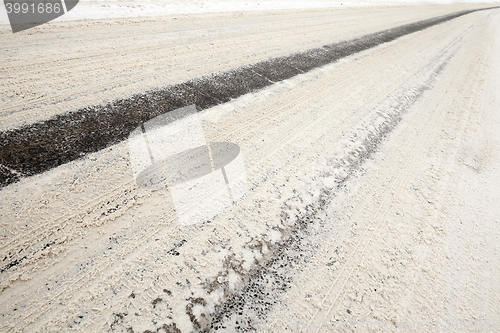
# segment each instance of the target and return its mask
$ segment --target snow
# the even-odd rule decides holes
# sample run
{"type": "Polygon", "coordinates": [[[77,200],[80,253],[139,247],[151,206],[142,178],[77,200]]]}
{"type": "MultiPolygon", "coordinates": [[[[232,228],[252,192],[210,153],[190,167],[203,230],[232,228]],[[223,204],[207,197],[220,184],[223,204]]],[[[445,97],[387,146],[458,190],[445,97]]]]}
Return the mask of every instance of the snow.
{"type": "MultiPolygon", "coordinates": [[[[496,321],[500,306],[499,226],[500,92],[500,23],[498,10],[476,12],[415,33],[200,112],[194,112],[168,126],[148,124],[135,134],[156,140],[155,156],[164,157],[211,142],[232,142],[242,150],[231,173],[245,180],[241,200],[193,223],[182,223],[174,191],[169,188],[146,188],[136,182],[145,166],[147,143],[133,137],[39,175],[27,177],[0,190],[0,242],[2,258],[25,258],[0,274],[0,331],[80,331],[87,332],[165,330],[174,326],[185,333],[220,324],[219,331],[234,332],[243,325],[261,332],[281,332],[298,326],[319,328],[321,323],[429,323],[446,319],[496,321]],[[169,130],[184,134],[188,138],[168,137],[169,130]]],[[[61,114],[96,101],[114,99],[227,68],[239,66],[479,5],[427,6],[341,9],[288,11],[275,7],[273,13],[249,12],[237,17],[222,13],[222,3],[203,10],[200,2],[182,7],[194,15],[174,24],[179,33],[165,32],[163,17],[156,22],[123,20],[134,27],[109,22],[86,25],[91,19],[79,17],[101,3],[82,2],[78,16],[66,16],[58,23],[15,35],[3,33],[3,57],[2,129],[10,129],[61,114]],[[52,36],[70,39],[79,32],[71,48],[52,36]],[[9,88],[31,98],[8,97],[9,88]],[[33,67],[21,62],[31,58],[38,60],[33,67]],[[64,59],[55,65],[42,57],[64,59]],[[46,92],[53,97],[38,102],[46,92]]],[[[186,204],[190,212],[207,212],[209,203],[194,200],[186,204]]],[[[122,3],[113,8],[113,16],[126,17],[122,3]]],[[[260,5],[248,2],[253,11],[260,5]]]]}
{"type": "MultiPolygon", "coordinates": [[[[96,0],[80,0],[76,8],[68,13],[56,19],[56,21],[85,20],[119,19],[128,18],[138,18],[185,15],[230,12],[267,11],[302,10],[324,8],[356,7],[419,4],[428,3],[438,4],[465,3],[494,3],[495,0],[404,0],[395,0],[375,1],[371,0],[359,1],[348,0],[344,1],[332,1],[328,0],[318,1],[303,1],[299,0],[283,1],[268,0],[226,1],[200,1],[190,0],[186,1],[174,0],[112,0],[108,1],[96,0]]],[[[0,24],[8,24],[7,12],[2,10],[0,14],[0,24]]]]}

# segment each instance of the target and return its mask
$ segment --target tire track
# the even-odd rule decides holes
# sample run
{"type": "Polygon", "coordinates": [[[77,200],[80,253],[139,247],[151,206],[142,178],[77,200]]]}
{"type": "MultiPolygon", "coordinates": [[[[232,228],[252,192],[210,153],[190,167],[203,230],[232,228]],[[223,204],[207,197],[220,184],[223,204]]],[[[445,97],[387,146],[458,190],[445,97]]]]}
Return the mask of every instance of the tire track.
{"type": "MultiPolygon", "coordinates": [[[[204,329],[203,331],[211,331],[225,327],[225,322],[232,315],[239,311],[244,312],[241,303],[245,304],[242,295],[255,293],[257,288],[257,295],[261,292],[256,285],[265,284],[265,279],[269,280],[276,274],[277,266],[274,264],[276,259],[284,257],[287,258],[293,257],[288,251],[293,253],[294,243],[301,243],[300,237],[297,238],[300,229],[307,230],[307,225],[309,220],[314,218],[310,216],[302,216],[301,221],[292,227],[290,239],[282,241],[275,249],[276,253],[264,263],[260,264],[253,272],[246,283],[241,293],[231,296],[228,301],[218,307],[218,312],[214,313],[214,318],[211,326],[204,329]]],[[[434,82],[437,75],[462,44],[463,36],[467,34],[470,29],[466,29],[448,45],[434,58],[432,58],[424,68],[429,67],[427,70],[430,76],[427,81],[424,81],[420,87],[407,88],[404,96],[400,98],[402,104],[395,112],[388,121],[394,123],[391,125],[385,125],[381,127],[386,129],[373,133],[375,135],[369,139],[371,143],[358,158],[361,159],[353,163],[351,156],[345,157],[355,169],[376,150],[382,139],[397,123],[401,114],[405,112],[422,94],[422,93],[430,88],[434,82]]],[[[243,308],[247,311],[255,310],[259,314],[259,318],[265,317],[265,313],[259,312],[261,308],[259,303],[252,303],[255,308],[243,308]]],[[[314,204],[315,210],[321,210],[321,206],[326,204],[329,200],[323,197],[321,201],[314,204]]],[[[242,331],[254,328],[245,324],[240,327],[242,331]]],[[[291,282],[286,281],[277,284],[286,289],[286,284],[291,282]]],[[[291,260],[287,265],[301,265],[298,262],[291,260]]],[[[417,150],[421,149],[421,145],[415,149],[417,150]]],[[[416,155],[414,155],[410,160],[414,160],[416,155]]],[[[356,248],[360,247],[361,241],[356,248]]],[[[258,301],[263,301],[259,297],[258,301]]],[[[400,185],[401,181],[396,183],[400,185]]]]}
{"type": "MultiPolygon", "coordinates": [[[[420,140],[411,152],[402,169],[398,174],[396,179],[391,183],[390,187],[376,211],[372,222],[365,230],[360,240],[356,245],[352,254],[349,255],[349,260],[344,266],[332,285],[327,291],[318,308],[309,321],[311,328],[314,322],[323,322],[328,318],[334,307],[338,305],[338,301],[340,297],[344,292],[345,287],[353,275],[356,270],[360,267],[360,263],[371,241],[384,220],[391,205],[411,174],[410,172],[412,167],[416,162],[423,149],[426,145],[431,134],[435,133],[435,129],[445,115],[443,105],[448,105],[453,98],[453,95],[449,94],[446,98],[440,101],[440,105],[435,108],[441,112],[433,114],[433,118],[428,122],[425,128],[420,140]]],[[[459,77],[459,72],[455,72],[455,77],[459,77]]],[[[317,332],[321,331],[321,327],[318,327],[317,332]]],[[[457,53],[458,49],[451,53],[453,54],[457,53]]]]}

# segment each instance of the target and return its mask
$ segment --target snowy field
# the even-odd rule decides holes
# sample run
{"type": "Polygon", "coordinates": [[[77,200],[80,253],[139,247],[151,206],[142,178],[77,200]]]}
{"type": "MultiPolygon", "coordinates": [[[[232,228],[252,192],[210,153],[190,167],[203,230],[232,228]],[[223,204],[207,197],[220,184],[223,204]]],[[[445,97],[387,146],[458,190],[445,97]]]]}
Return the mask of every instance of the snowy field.
{"type": "Polygon", "coordinates": [[[13,35],[3,6],[0,16],[0,332],[500,332],[500,7],[500,3],[446,3],[251,1],[81,1],[71,12],[54,21],[13,35]]]}
{"type": "MultiPolygon", "coordinates": [[[[440,0],[408,0],[404,1],[398,0],[375,1],[369,0],[362,1],[348,0],[343,1],[320,0],[305,1],[301,0],[249,0],[245,1],[217,0],[131,0],[79,0],[78,9],[67,14],[57,19],[59,21],[127,18],[172,16],[198,14],[233,12],[270,11],[319,9],[346,8],[371,7],[396,6],[427,4],[439,4],[476,3],[477,1],[470,0],[466,1],[440,0]]],[[[0,24],[8,24],[8,19],[4,9],[0,13],[0,24]]],[[[494,4],[495,0],[483,0],[481,4],[494,4]]]]}

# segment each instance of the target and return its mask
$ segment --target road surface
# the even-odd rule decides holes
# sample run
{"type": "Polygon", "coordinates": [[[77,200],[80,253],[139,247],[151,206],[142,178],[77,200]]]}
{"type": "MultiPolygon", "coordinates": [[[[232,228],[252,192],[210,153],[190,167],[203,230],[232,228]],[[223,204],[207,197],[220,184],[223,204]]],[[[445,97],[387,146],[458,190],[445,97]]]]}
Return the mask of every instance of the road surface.
{"type": "MultiPolygon", "coordinates": [[[[251,332],[323,332],[341,328],[349,331],[400,330],[404,327],[428,332],[436,329],[497,331],[500,327],[500,242],[500,130],[500,8],[471,12],[350,55],[281,80],[271,80],[261,88],[204,108],[194,105],[182,108],[178,118],[153,118],[126,133],[128,137],[31,175],[16,171],[16,165],[1,165],[17,177],[0,189],[0,327],[2,332],[251,332]],[[207,173],[201,172],[201,153],[208,151],[207,173]],[[180,174],[170,174],[165,165],[178,165],[180,174]],[[218,146],[220,156],[232,156],[218,163],[218,146]]],[[[100,112],[97,122],[106,124],[106,111],[145,91],[158,91],[193,79],[353,39],[435,17],[492,5],[415,6],[191,15],[163,18],[56,22],[13,35],[2,29],[1,128],[4,148],[13,130],[26,129],[87,107],[100,112]]]]}

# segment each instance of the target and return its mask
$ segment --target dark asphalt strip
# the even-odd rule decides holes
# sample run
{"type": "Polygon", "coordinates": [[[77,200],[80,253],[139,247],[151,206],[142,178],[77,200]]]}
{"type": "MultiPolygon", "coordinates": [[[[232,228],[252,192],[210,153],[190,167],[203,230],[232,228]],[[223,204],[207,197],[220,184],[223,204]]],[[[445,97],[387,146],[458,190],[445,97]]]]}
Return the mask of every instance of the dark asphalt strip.
{"type": "Polygon", "coordinates": [[[35,175],[77,159],[89,153],[98,151],[126,139],[132,131],[143,123],[164,113],[183,107],[194,104],[201,110],[226,102],[248,93],[256,91],[272,84],[336,61],[342,58],[450,20],[476,11],[492,9],[500,7],[490,7],[481,9],[462,11],[405,25],[346,41],[332,44],[282,57],[272,59],[224,72],[209,75],[180,84],[144,93],[98,106],[91,106],[44,121],[0,133],[0,188],[17,181],[22,177],[35,175]]]}

